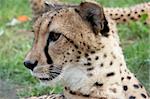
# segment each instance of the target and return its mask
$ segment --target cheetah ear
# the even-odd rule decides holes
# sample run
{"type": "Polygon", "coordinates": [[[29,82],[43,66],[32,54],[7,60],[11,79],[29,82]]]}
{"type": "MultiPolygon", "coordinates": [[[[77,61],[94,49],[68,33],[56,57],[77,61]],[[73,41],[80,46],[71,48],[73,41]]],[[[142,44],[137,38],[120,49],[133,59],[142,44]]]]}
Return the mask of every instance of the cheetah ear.
{"type": "Polygon", "coordinates": [[[44,0],[29,0],[30,2],[33,14],[33,19],[34,21],[41,15],[46,12],[51,11],[49,10],[54,10],[55,8],[53,4],[50,3],[52,2],[48,2],[44,0]]]}
{"type": "Polygon", "coordinates": [[[103,7],[98,5],[94,3],[86,2],[82,3],[81,3],[79,7],[78,9],[77,7],[77,10],[81,17],[85,20],[89,22],[92,28],[94,33],[96,34],[100,33],[105,36],[107,36],[109,31],[108,23],[106,19],[104,14],[103,7]]]}

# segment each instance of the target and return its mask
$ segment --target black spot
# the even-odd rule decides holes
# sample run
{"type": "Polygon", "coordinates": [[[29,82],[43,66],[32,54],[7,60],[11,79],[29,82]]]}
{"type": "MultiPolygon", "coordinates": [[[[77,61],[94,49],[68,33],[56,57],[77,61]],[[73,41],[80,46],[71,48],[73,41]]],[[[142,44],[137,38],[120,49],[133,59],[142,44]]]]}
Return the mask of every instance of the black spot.
{"type": "Polygon", "coordinates": [[[100,58],[97,56],[96,55],[95,60],[98,60],[100,58]]]}
{"type": "Polygon", "coordinates": [[[140,87],[136,84],[134,84],[133,87],[137,89],[140,87]]]}
{"type": "Polygon", "coordinates": [[[138,15],[139,19],[141,16],[142,15],[138,15]]]}
{"type": "Polygon", "coordinates": [[[79,62],[79,60],[76,60],[76,62],[79,62]]]}
{"type": "Polygon", "coordinates": [[[87,45],[87,48],[90,49],[90,47],[91,46],[87,45]]]}
{"type": "Polygon", "coordinates": [[[69,93],[73,95],[76,95],[76,93],[70,90],[69,93]]]}
{"type": "Polygon", "coordinates": [[[143,8],[141,11],[142,12],[144,12],[143,8]]]}
{"type": "Polygon", "coordinates": [[[85,46],[86,45],[83,41],[83,45],[85,46]]]}
{"type": "Polygon", "coordinates": [[[124,91],[127,91],[128,89],[128,88],[125,84],[123,87],[124,91]]]}
{"type": "Polygon", "coordinates": [[[129,99],[136,99],[136,97],[134,96],[130,96],[129,99]]]}
{"type": "Polygon", "coordinates": [[[34,3],[32,2],[34,6],[37,6],[37,3],[34,3]]]}
{"type": "Polygon", "coordinates": [[[115,75],[115,73],[113,72],[108,73],[106,76],[109,77],[115,75]]]}
{"type": "Polygon", "coordinates": [[[113,53],[112,51],[111,54],[114,59],[116,59],[116,57],[113,53]]]}
{"type": "Polygon", "coordinates": [[[88,62],[86,65],[90,66],[92,64],[88,62]]]}
{"type": "Polygon", "coordinates": [[[88,61],[91,61],[91,58],[87,58],[88,61]]]}
{"type": "Polygon", "coordinates": [[[88,66],[86,65],[90,66],[92,64],[90,63],[84,63],[85,66],[88,66]]]}
{"type": "Polygon", "coordinates": [[[95,85],[94,86],[100,87],[103,86],[103,83],[99,83],[97,82],[93,84],[95,85]]]}
{"type": "Polygon", "coordinates": [[[118,14],[119,13],[114,14],[117,16],[118,14]]]}
{"type": "Polygon", "coordinates": [[[100,65],[102,68],[104,64],[102,63],[100,65]]]}
{"type": "Polygon", "coordinates": [[[51,20],[48,24],[48,28],[51,24],[51,20]]]}
{"type": "Polygon", "coordinates": [[[128,77],[126,78],[130,80],[132,78],[130,76],[126,76],[128,77]]]}
{"type": "Polygon", "coordinates": [[[123,19],[124,22],[126,22],[126,19],[123,19]]]}
{"type": "Polygon", "coordinates": [[[69,89],[65,86],[65,88],[63,89],[67,90],[69,89]]]}
{"type": "Polygon", "coordinates": [[[139,84],[140,87],[143,88],[142,84],[139,84]]]}
{"type": "Polygon", "coordinates": [[[82,96],[87,97],[91,96],[87,94],[86,96],[86,94],[82,96]]]}
{"type": "Polygon", "coordinates": [[[134,20],[134,17],[129,18],[132,20],[134,20]]]}
{"type": "Polygon", "coordinates": [[[149,23],[145,22],[142,24],[146,25],[149,23]]]}
{"type": "Polygon", "coordinates": [[[67,51],[67,55],[70,55],[69,51],[68,53],[67,51]]]}
{"type": "Polygon", "coordinates": [[[85,57],[88,57],[89,56],[86,52],[85,55],[85,57]]]}
{"type": "Polygon", "coordinates": [[[131,14],[128,14],[129,17],[131,14]]]}
{"type": "Polygon", "coordinates": [[[121,14],[121,17],[123,17],[123,14],[121,14]]]}
{"type": "Polygon", "coordinates": [[[126,68],[124,71],[125,72],[127,72],[126,68]]]}
{"type": "Polygon", "coordinates": [[[141,92],[141,96],[144,98],[146,98],[146,95],[142,93],[141,92]]]}
{"type": "Polygon", "coordinates": [[[80,53],[82,52],[78,51],[79,54],[82,54],[80,53]]]}
{"type": "Polygon", "coordinates": [[[110,64],[111,65],[114,63],[111,61],[110,64]]]}
{"type": "Polygon", "coordinates": [[[78,9],[74,9],[75,11],[75,12],[79,13],[79,10],[78,9]]]}
{"type": "Polygon", "coordinates": [[[121,69],[120,72],[121,73],[122,73],[121,69]]]}
{"type": "Polygon", "coordinates": [[[78,48],[78,46],[76,45],[74,45],[77,50],[78,48]]]}
{"type": "Polygon", "coordinates": [[[121,77],[122,82],[124,79],[124,77],[121,77]]]}
{"type": "Polygon", "coordinates": [[[78,59],[80,59],[80,56],[75,57],[78,59]]]}
{"type": "Polygon", "coordinates": [[[101,45],[102,43],[101,42],[97,43],[101,45]]]}
{"type": "Polygon", "coordinates": [[[114,33],[113,29],[111,32],[114,33]]]}
{"type": "Polygon", "coordinates": [[[74,43],[71,39],[70,42],[70,43],[74,43]]]}
{"type": "Polygon", "coordinates": [[[120,63],[120,66],[122,66],[122,63],[120,63]]]}
{"type": "Polygon", "coordinates": [[[105,53],[103,57],[106,58],[107,56],[105,53]]]}
{"type": "Polygon", "coordinates": [[[70,60],[71,63],[73,60],[70,60]]]}
{"type": "Polygon", "coordinates": [[[120,47],[123,47],[121,46],[123,45],[119,44],[120,47]]]}
{"type": "Polygon", "coordinates": [[[109,15],[112,16],[112,14],[109,15]]]}
{"type": "Polygon", "coordinates": [[[67,63],[67,60],[65,60],[65,63],[67,63]]]}
{"type": "Polygon", "coordinates": [[[135,75],[134,75],[135,77],[137,76],[135,75]]]}
{"type": "Polygon", "coordinates": [[[100,48],[104,48],[105,46],[104,45],[100,48]]]}
{"type": "Polygon", "coordinates": [[[51,20],[54,18],[52,15],[51,20]]]}
{"type": "Polygon", "coordinates": [[[65,95],[63,94],[61,94],[61,98],[64,99],[65,99],[65,95]]]}
{"type": "Polygon", "coordinates": [[[137,14],[137,11],[135,11],[135,14],[137,14]]]}
{"type": "Polygon", "coordinates": [[[83,35],[81,34],[82,39],[83,37],[83,35]]]}
{"type": "Polygon", "coordinates": [[[109,89],[114,93],[118,92],[117,91],[116,88],[111,88],[113,89],[109,89]]]}
{"type": "Polygon", "coordinates": [[[96,51],[91,51],[91,54],[94,54],[95,52],[96,51]]]}
{"type": "Polygon", "coordinates": [[[90,67],[92,68],[87,68],[87,71],[90,71],[94,69],[94,67],[90,67]]]}

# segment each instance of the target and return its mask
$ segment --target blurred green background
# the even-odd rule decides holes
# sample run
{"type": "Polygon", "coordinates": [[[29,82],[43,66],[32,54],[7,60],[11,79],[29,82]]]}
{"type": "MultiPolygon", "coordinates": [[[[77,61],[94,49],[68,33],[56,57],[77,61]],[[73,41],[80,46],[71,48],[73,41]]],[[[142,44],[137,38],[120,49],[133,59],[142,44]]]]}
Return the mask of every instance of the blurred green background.
{"type": "MultiPolygon", "coordinates": [[[[4,82],[5,84],[4,85],[0,83],[0,95],[7,97],[3,94],[5,94],[9,95],[10,92],[15,91],[18,97],[25,97],[50,93],[54,92],[57,93],[62,91],[62,88],[60,86],[53,88],[48,87],[40,85],[36,78],[32,77],[30,73],[23,65],[23,61],[26,54],[29,50],[31,47],[33,39],[33,34],[29,31],[31,31],[31,23],[30,21],[20,24],[13,26],[7,26],[6,24],[12,20],[12,19],[22,15],[26,15],[27,16],[32,17],[31,11],[28,0],[0,0],[0,82],[4,82]],[[11,89],[10,85],[13,86],[11,89]]],[[[121,40],[122,43],[126,61],[130,70],[135,73],[137,77],[140,81],[146,88],[150,93],[150,33],[149,26],[145,26],[140,22],[132,22],[129,24],[119,25],[118,27],[121,40]]],[[[150,1],[150,0],[96,0],[105,6],[110,7],[128,7],[128,6],[143,2],[147,2],[150,1]]],[[[78,3],[81,1],[79,0],[65,0],[63,1],[74,3],[78,3]]]]}

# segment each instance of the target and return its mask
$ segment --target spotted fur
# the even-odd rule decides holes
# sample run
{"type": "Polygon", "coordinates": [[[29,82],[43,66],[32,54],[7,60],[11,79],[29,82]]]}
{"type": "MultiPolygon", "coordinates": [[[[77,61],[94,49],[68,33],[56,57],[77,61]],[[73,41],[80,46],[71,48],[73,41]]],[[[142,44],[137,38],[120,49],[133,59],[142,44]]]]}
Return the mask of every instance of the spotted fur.
{"type": "MultiPolygon", "coordinates": [[[[61,80],[61,83],[64,87],[64,95],[49,95],[38,97],[31,97],[31,99],[37,98],[41,99],[105,99],[149,99],[145,89],[127,67],[125,61],[117,32],[116,25],[119,21],[116,21],[114,16],[110,16],[109,9],[104,8],[100,5],[95,3],[84,2],[79,5],[57,5],[45,4],[45,2],[41,0],[31,0],[32,8],[35,15],[34,19],[34,23],[33,27],[35,39],[31,51],[27,55],[24,63],[26,67],[32,70],[34,76],[38,78],[42,82],[51,86],[53,84],[61,80]],[[36,8],[33,2],[40,3],[36,8]],[[40,10],[35,11],[39,6],[40,10]]],[[[139,6],[135,6],[134,9],[139,6]]]]}
{"type": "Polygon", "coordinates": [[[140,4],[127,8],[128,7],[124,8],[104,8],[105,12],[106,16],[107,15],[117,23],[126,23],[131,21],[135,21],[139,20],[142,16],[143,15],[147,15],[148,17],[145,22],[145,24],[149,24],[150,22],[150,2],[146,2],[148,3],[144,3],[140,4]]]}

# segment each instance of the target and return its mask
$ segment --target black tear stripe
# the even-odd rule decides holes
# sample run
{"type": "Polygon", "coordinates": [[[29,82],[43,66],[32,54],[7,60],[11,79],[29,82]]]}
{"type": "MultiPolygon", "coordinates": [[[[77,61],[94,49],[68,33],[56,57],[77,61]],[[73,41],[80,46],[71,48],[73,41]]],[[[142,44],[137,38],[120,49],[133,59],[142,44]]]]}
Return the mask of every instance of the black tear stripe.
{"type": "Polygon", "coordinates": [[[47,63],[50,64],[54,63],[53,62],[52,59],[49,54],[48,52],[49,42],[50,35],[47,40],[46,45],[44,49],[44,52],[47,59],[47,63]]]}
{"type": "MultiPolygon", "coordinates": [[[[49,44],[51,41],[50,36],[51,38],[50,34],[49,34],[46,44],[45,49],[44,47],[44,52],[47,59],[47,63],[50,64],[54,63],[53,62],[52,59],[49,54],[48,51],[49,44]]],[[[62,35],[69,41],[71,40],[65,36],[66,35],[62,35]]]]}

